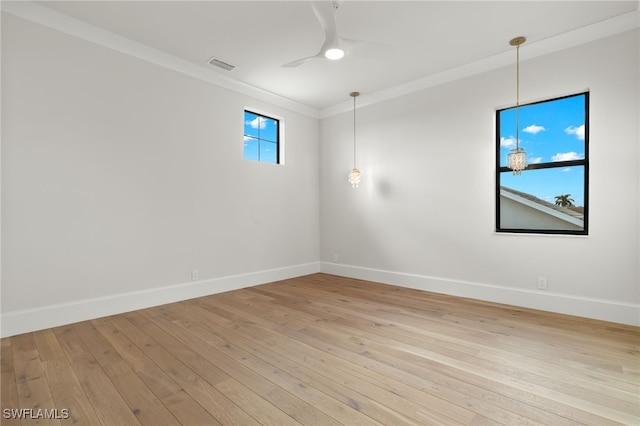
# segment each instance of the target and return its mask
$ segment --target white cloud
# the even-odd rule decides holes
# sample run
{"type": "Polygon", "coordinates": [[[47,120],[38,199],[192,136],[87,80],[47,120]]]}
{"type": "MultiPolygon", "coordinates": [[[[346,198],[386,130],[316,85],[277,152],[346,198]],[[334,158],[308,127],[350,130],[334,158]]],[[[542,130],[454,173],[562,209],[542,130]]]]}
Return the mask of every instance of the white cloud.
{"type": "Polygon", "coordinates": [[[516,139],[513,137],[509,137],[507,138],[501,137],[500,142],[500,146],[503,147],[508,148],[515,147],[516,143],[516,139]]]}
{"type": "Polygon", "coordinates": [[[583,158],[583,155],[580,155],[575,152],[568,152],[564,153],[558,153],[551,158],[553,162],[565,161],[578,160],[583,158]]]}
{"type": "Polygon", "coordinates": [[[584,124],[578,127],[570,126],[565,129],[565,133],[569,134],[570,135],[574,135],[580,140],[584,140],[585,136],[585,131],[584,124]]]}
{"type": "Polygon", "coordinates": [[[528,161],[529,164],[538,164],[542,162],[543,158],[541,157],[531,157],[533,158],[529,158],[528,161]]]}
{"type": "Polygon", "coordinates": [[[545,131],[546,129],[542,126],[540,126],[533,124],[529,126],[528,126],[523,129],[523,131],[527,133],[534,134],[534,135],[540,132],[541,131],[545,131]]]}
{"type": "Polygon", "coordinates": [[[571,168],[567,167],[568,168],[565,168],[561,171],[564,172],[571,172],[571,168]]]}
{"type": "Polygon", "coordinates": [[[258,128],[263,129],[266,127],[266,120],[265,120],[261,117],[257,117],[253,120],[247,120],[246,123],[247,124],[253,128],[256,129],[258,128]]]}

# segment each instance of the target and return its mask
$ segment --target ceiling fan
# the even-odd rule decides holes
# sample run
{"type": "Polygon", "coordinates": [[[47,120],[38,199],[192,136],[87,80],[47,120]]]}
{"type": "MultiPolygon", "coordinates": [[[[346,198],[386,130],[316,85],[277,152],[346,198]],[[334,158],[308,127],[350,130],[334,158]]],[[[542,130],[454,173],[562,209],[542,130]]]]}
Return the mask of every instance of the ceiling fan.
{"type": "Polygon", "coordinates": [[[371,42],[344,38],[338,35],[335,12],[342,4],[345,0],[331,0],[329,1],[311,1],[311,6],[325,34],[325,39],[320,49],[315,55],[295,60],[282,65],[282,67],[291,68],[296,67],[312,59],[321,59],[338,60],[345,56],[345,54],[351,55],[368,56],[377,56],[389,46],[371,42]]]}

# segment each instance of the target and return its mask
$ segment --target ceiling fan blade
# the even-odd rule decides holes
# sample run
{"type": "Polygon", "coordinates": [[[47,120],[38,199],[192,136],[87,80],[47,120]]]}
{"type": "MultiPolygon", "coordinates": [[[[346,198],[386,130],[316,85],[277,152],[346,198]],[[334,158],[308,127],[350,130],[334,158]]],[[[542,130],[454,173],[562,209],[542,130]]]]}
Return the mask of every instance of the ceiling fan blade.
{"type": "Polygon", "coordinates": [[[312,1],[311,6],[325,34],[325,45],[329,42],[335,41],[338,36],[334,5],[332,1],[312,1]]]}
{"type": "Polygon", "coordinates": [[[326,1],[311,1],[310,4],[325,34],[325,39],[319,51],[316,55],[295,60],[281,66],[288,68],[296,67],[312,59],[325,57],[325,53],[330,49],[338,48],[351,56],[379,59],[390,59],[398,51],[394,47],[386,44],[368,41],[343,38],[338,35],[337,30],[335,11],[339,0],[330,0],[326,1]]]}
{"type": "Polygon", "coordinates": [[[324,57],[324,52],[331,47],[336,47],[338,44],[338,39],[335,15],[334,12],[334,6],[332,1],[311,1],[311,6],[325,34],[325,39],[319,51],[316,55],[298,59],[287,63],[281,66],[287,68],[294,68],[312,59],[324,57]]]}
{"type": "Polygon", "coordinates": [[[389,59],[397,53],[397,49],[393,46],[387,44],[369,41],[343,38],[339,38],[339,43],[340,45],[349,55],[367,58],[382,59],[389,59]]]}
{"type": "Polygon", "coordinates": [[[287,63],[282,65],[282,67],[287,68],[295,68],[312,59],[321,58],[325,57],[324,56],[321,52],[316,55],[298,59],[287,63]]]}

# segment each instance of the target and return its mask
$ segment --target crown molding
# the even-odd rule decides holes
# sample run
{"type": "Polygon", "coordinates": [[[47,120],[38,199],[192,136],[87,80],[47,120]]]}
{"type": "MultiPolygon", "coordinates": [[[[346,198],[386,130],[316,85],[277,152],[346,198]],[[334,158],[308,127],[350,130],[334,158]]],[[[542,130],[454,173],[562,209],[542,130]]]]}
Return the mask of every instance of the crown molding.
{"type": "Polygon", "coordinates": [[[1,10],[15,16],[111,49],[125,54],[219,86],[272,104],[290,110],[295,111],[314,118],[319,118],[319,110],[268,91],[225,76],[199,65],[98,27],[29,1],[1,1],[1,10]]]}
{"type": "MultiPolygon", "coordinates": [[[[321,110],[300,103],[268,91],[219,74],[212,70],[82,21],[29,1],[0,1],[2,11],[88,41],[219,86],[317,119],[324,119],[350,110],[351,103],[346,101],[321,110]]],[[[382,90],[360,97],[359,108],[388,100],[509,65],[513,62],[512,53],[509,49],[498,54],[382,90]]],[[[640,27],[640,9],[549,38],[527,43],[525,51],[527,60],[635,29],[640,27]]]]}
{"type": "MultiPolygon", "coordinates": [[[[640,27],[640,9],[621,15],[545,39],[526,43],[526,47],[522,51],[526,59],[531,59],[629,31],[640,27]]],[[[503,67],[513,63],[513,53],[510,49],[503,52],[460,66],[437,73],[360,97],[358,103],[360,108],[378,103],[415,92],[503,67]]],[[[352,105],[348,100],[334,106],[326,108],[320,111],[320,118],[323,119],[352,110],[352,105]]]]}

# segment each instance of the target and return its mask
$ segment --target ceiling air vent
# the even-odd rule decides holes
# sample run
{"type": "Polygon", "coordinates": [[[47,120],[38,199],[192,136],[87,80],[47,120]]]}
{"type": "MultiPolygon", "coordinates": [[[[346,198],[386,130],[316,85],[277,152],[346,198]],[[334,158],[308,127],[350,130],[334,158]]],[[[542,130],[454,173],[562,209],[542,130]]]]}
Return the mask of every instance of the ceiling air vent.
{"type": "Polygon", "coordinates": [[[234,70],[235,66],[225,62],[221,60],[214,57],[210,59],[209,58],[208,63],[212,65],[223,69],[229,71],[234,70]]]}

